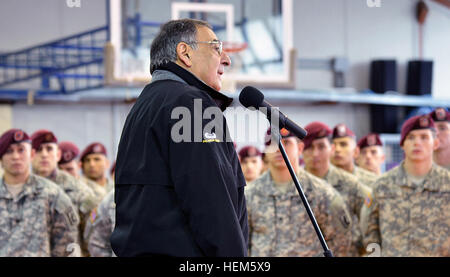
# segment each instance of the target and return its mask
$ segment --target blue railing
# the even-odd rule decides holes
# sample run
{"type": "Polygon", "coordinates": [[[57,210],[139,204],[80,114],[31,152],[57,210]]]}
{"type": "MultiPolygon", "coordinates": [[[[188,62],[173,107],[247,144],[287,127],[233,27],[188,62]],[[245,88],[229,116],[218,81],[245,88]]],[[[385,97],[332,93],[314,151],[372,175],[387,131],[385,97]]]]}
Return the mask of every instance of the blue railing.
{"type": "MultiPolygon", "coordinates": [[[[14,89],[14,84],[20,83],[32,80],[39,80],[38,84],[34,83],[30,86],[37,96],[52,94],[67,94],[104,86],[103,49],[110,36],[108,25],[53,41],[17,51],[0,54],[0,98],[22,98],[26,97],[30,89],[14,89]]],[[[161,22],[153,22],[143,21],[139,13],[126,20],[126,30],[123,42],[124,47],[132,50],[150,43],[159,30],[161,22]]],[[[258,59],[253,50],[249,48],[254,57],[254,64],[262,68],[263,62],[258,59]]],[[[223,26],[212,26],[216,32],[226,28],[223,26]]],[[[238,26],[243,27],[248,21],[244,18],[238,26]]],[[[248,40],[248,35],[242,27],[244,40],[248,40]]],[[[265,61],[265,63],[280,62],[276,61],[265,61]]]]}
{"type": "MultiPolygon", "coordinates": [[[[41,86],[40,91],[58,91],[61,93],[69,93],[98,87],[103,84],[103,48],[108,38],[108,25],[50,42],[21,50],[2,54],[0,54],[0,89],[3,93],[15,91],[6,87],[19,82],[29,81],[33,79],[40,78],[41,86]]],[[[18,95],[24,90],[17,90],[18,95]]]]}

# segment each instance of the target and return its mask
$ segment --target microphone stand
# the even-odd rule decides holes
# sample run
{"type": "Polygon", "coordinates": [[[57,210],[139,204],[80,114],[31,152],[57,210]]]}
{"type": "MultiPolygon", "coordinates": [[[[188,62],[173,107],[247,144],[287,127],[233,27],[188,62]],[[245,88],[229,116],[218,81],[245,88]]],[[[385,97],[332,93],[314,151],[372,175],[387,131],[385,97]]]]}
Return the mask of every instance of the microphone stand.
{"type": "Polygon", "coordinates": [[[293,181],[294,181],[295,185],[306,210],[315,230],[324,251],[324,257],[333,257],[333,252],[329,249],[327,244],[318,225],[318,224],[309,204],[307,199],[294,171],[283,146],[281,140],[281,136],[277,133],[279,148],[285,162],[288,168],[293,181]]]}

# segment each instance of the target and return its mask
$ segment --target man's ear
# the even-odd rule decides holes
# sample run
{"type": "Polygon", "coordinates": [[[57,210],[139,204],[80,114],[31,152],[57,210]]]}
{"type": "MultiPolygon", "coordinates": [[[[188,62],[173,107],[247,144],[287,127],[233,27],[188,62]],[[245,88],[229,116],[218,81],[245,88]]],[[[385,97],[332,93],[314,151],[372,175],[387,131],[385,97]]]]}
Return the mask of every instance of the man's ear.
{"type": "Polygon", "coordinates": [[[298,148],[299,154],[302,154],[305,146],[303,141],[301,140],[299,140],[298,144],[298,148]]]}
{"type": "Polygon", "coordinates": [[[439,148],[440,142],[440,141],[437,137],[437,135],[434,139],[433,146],[433,151],[437,150],[439,148]]]}
{"type": "Polygon", "coordinates": [[[109,158],[108,160],[105,156],[105,164],[107,169],[109,170],[110,168],[110,163],[109,158]]]}
{"type": "Polygon", "coordinates": [[[380,154],[382,155],[381,160],[382,164],[383,162],[384,164],[386,157],[384,153],[380,154]]]}
{"type": "Polygon", "coordinates": [[[59,162],[59,160],[60,160],[62,156],[62,152],[61,149],[58,148],[57,153],[57,162],[59,162]]]}
{"type": "Polygon", "coordinates": [[[359,146],[356,146],[354,152],[353,158],[356,160],[358,157],[360,153],[360,149],[359,146]]]}
{"type": "Polygon", "coordinates": [[[334,155],[336,147],[335,148],[335,144],[332,143],[331,146],[331,155],[334,155]]]}
{"type": "Polygon", "coordinates": [[[179,42],[176,48],[177,56],[177,61],[183,66],[189,68],[192,66],[192,59],[191,61],[192,55],[192,49],[188,44],[184,42],[179,42]]]}

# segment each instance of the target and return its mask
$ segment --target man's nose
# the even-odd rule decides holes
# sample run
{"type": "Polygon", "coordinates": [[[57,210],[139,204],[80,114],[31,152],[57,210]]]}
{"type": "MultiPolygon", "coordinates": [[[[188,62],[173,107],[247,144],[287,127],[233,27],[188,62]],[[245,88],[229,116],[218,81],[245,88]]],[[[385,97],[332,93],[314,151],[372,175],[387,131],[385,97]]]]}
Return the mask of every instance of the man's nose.
{"type": "Polygon", "coordinates": [[[16,159],[20,157],[20,155],[18,151],[13,151],[12,156],[13,159],[16,159]]]}
{"type": "Polygon", "coordinates": [[[223,52],[221,56],[221,64],[225,66],[226,68],[226,66],[230,66],[231,65],[231,61],[230,57],[225,53],[227,52],[223,52]]]}
{"type": "Polygon", "coordinates": [[[318,149],[313,149],[312,153],[314,157],[318,156],[319,153],[318,149]]]}

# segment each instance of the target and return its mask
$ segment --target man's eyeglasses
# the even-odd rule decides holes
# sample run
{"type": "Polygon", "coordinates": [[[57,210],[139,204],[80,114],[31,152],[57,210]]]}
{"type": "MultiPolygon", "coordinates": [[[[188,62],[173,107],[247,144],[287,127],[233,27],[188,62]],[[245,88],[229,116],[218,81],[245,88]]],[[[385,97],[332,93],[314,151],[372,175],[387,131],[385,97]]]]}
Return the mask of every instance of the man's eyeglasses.
{"type": "Polygon", "coordinates": [[[197,41],[194,43],[203,43],[212,44],[216,44],[219,46],[216,48],[216,52],[217,51],[219,55],[221,55],[223,50],[223,42],[218,40],[214,40],[212,41],[197,41]]]}

